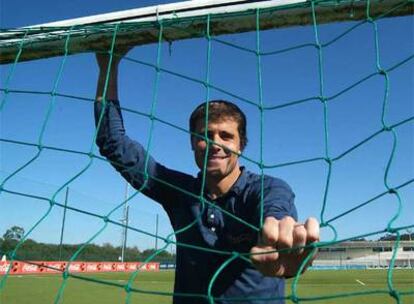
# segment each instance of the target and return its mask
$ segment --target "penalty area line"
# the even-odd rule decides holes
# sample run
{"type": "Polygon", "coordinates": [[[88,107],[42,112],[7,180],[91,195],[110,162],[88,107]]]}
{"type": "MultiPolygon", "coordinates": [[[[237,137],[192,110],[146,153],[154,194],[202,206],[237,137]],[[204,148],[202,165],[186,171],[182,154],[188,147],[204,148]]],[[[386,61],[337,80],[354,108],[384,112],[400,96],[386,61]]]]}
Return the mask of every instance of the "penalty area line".
{"type": "Polygon", "coordinates": [[[356,279],[354,280],[360,284],[360,285],[365,286],[366,286],[366,284],[358,279],[356,279]]]}

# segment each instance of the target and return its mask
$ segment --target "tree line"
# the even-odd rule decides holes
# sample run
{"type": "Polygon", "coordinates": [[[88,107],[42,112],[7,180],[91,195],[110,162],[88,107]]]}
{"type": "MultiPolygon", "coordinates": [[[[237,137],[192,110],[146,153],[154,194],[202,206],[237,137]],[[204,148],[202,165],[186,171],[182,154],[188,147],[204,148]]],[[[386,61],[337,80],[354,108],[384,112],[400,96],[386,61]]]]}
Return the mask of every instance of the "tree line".
{"type": "MultiPolygon", "coordinates": [[[[26,239],[16,252],[14,260],[47,261],[69,260],[78,250],[83,244],[62,244],[62,245],[37,242],[31,239],[26,239]]],[[[103,245],[91,244],[86,245],[76,257],[75,261],[118,261],[122,250],[120,246],[114,246],[109,243],[104,243],[103,245]]],[[[16,246],[24,235],[24,229],[17,226],[10,227],[0,240],[0,258],[5,255],[7,259],[11,259],[11,254],[16,246]]],[[[146,249],[141,251],[135,246],[133,247],[126,247],[124,253],[124,261],[129,262],[144,261],[155,253],[156,249],[146,249]]],[[[175,261],[175,254],[166,251],[162,251],[155,256],[151,261],[158,262],[171,262],[175,261]]],[[[396,240],[396,236],[392,234],[387,234],[378,239],[378,241],[392,241],[396,240]]],[[[414,233],[400,235],[400,240],[414,240],[414,233]]],[[[363,238],[353,240],[356,241],[367,241],[363,238]]]]}
{"type": "MultiPolygon", "coordinates": [[[[58,244],[50,244],[38,242],[32,239],[26,239],[21,245],[16,252],[14,260],[41,261],[48,261],[69,260],[83,244],[62,244],[62,247],[58,244]]],[[[114,246],[108,242],[101,245],[93,244],[86,245],[76,258],[75,261],[118,261],[122,250],[120,246],[114,246]]],[[[7,259],[11,259],[11,255],[15,247],[22,238],[24,234],[24,229],[17,226],[9,228],[0,240],[0,259],[4,254],[7,259]]],[[[142,262],[155,253],[156,249],[148,249],[141,251],[135,246],[133,247],[126,247],[124,253],[124,262],[142,262]]],[[[156,262],[170,262],[175,261],[175,254],[163,251],[150,260],[156,262]]]]}

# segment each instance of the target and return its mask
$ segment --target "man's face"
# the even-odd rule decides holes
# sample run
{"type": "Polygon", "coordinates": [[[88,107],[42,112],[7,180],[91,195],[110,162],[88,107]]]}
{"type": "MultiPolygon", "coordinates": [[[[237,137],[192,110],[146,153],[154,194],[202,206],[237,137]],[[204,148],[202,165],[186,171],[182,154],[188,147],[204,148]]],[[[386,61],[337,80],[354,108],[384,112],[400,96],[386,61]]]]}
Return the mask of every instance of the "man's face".
{"type": "MultiPolygon", "coordinates": [[[[219,121],[208,122],[207,137],[216,144],[210,144],[208,151],[206,170],[207,177],[221,179],[238,171],[238,153],[240,153],[240,138],[238,130],[238,123],[231,118],[225,118],[219,121]]],[[[192,147],[194,151],[195,159],[197,166],[203,171],[205,157],[208,144],[203,138],[199,137],[193,136],[192,141],[192,147]]],[[[205,124],[203,120],[199,120],[196,125],[195,132],[201,136],[205,137],[205,124]]]]}

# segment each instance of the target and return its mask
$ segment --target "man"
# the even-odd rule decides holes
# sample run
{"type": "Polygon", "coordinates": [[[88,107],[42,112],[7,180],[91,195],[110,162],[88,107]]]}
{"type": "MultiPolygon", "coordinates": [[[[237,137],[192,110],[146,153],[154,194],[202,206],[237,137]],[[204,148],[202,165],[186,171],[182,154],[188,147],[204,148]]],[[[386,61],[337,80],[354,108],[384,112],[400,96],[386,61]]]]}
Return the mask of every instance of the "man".
{"type": "Polygon", "coordinates": [[[117,76],[120,57],[114,57],[108,74],[109,55],[97,54],[99,75],[95,108],[95,119],[99,127],[97,141],[100,151],[123,176],[130,183],[144,194],[160,203],[167,213],[176,234],[177,244],[177,260],[174,293],[174,303],[209,303],[209,297],[214,297],[215,303],[283,303],[284,289],[284,278],[296,275],[309,250],[302,247],[319,240],[319,223],[310,217],[304,225],[296,223],[296,210],[293,203],[294,195],[289,186],[282,180],[266,176],[262,178],[239,165],[239,157],[247,143],[245,114],[235,105],[223,100],[211,101],[208,105],[209,119],[205,122],[206,103],[202,104],[195,109],[190,118],[191,143],[196,163],[201,171],[197,178],[169,169],[155,161],[140,144],[126,136],[118,100],[117,76]],[[259,233],[261,211],[265,217],[263,228],[259,233]],[[106,96],[103,96],[107,73],[109,77],[106,96]],[[107,103],[100,102],[105,98],[107,103]]]}

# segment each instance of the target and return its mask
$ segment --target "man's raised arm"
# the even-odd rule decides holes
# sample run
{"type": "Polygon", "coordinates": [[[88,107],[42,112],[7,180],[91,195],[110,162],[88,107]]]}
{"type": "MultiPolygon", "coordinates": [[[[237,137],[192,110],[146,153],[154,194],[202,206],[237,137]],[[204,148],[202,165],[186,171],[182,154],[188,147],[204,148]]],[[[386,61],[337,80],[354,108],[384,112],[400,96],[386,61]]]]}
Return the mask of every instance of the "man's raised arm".
{"type": "Polygon", "coordinates": [[[99,69],[99,73],[97,85],[96,98],[97,101],[102,101],[104,97],[103,95],[106,93],[105,99],[110,100],[118,100],[118,67],[119,63],[123,57],[130,49],[120,51],[122,52],[112,56],[112,62],[110,54],[97,53],[96,57],[99,69]],[[108,74],[108,69],[110,74],[109,75],[107,88],[105,92],[105,85],[107,80],[108,74]]]}
{"type": "Polygon", "coordinates": [[[184,185],[188,184],[187,179],[186,175],[169,169],[158,163],[148,154],[140,143],[128,137],[125,131],[120,104],[118,98],[118,67],[123,56],[130,50],[126,50],[118,50],[117,55],[112,57],[108,54],[96,54],[97,63],[99,68],[99,74],[97,83],[96,100],[94,108],[95,116],[95,122],[97,129],[96,143],[99,148],[100,154],[109,160],[111,164],[134,188],[139,190],[149,197],[160,203],[175,201],[177,196],[177,191],[170,187],[155,181],[160,180],[173,184],[178,180],[186,179],[186,181],[180,184],[184,185]],[[105,99],[106,103],[101,102],[105,99]]]}

